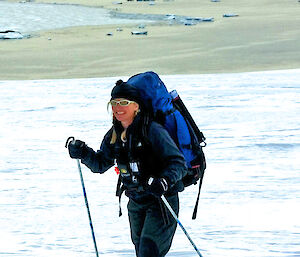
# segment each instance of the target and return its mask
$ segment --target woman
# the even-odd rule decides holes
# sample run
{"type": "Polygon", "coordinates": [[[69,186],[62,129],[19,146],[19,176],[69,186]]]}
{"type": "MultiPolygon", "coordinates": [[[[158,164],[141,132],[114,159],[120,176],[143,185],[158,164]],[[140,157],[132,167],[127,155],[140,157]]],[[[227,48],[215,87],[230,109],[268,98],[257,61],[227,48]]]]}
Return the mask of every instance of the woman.
{"type": "Polygon", "coordinates": [[[164,127],[149,118],[149,114],[136,89],[129,84],[118,81],[112,91],[110,103],[113,114],[113,125],[103,139],[100,149],[96,152],[80,140],[76,140],[74,144],[69,144],[69,153],[72,158],[77,158],[93,172],[102,174],[116,163],[118,168],[123,186],[119,188],[118,193],[120,197],[123,191],[129,197],[128,210],[132,241],[135,247],[137,257],[161,257],[166,255],[171,246],[177,223],[165,207],[161,200],[163,193],[178,216],[179,208],[178,192],[183,190],[182,178],[186,173],[185,159],[164,127]]]}

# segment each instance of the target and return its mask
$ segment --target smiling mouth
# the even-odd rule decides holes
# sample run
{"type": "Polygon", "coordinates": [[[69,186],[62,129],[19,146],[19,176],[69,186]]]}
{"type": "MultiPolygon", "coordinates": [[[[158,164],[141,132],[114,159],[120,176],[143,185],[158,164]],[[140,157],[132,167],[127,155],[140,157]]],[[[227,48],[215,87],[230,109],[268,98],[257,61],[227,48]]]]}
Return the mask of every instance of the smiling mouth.
{"type": "Polygon", "coordinates": [[[125,113],[126,112],[116,112],[116,114],[121,115],[125,113]]]}

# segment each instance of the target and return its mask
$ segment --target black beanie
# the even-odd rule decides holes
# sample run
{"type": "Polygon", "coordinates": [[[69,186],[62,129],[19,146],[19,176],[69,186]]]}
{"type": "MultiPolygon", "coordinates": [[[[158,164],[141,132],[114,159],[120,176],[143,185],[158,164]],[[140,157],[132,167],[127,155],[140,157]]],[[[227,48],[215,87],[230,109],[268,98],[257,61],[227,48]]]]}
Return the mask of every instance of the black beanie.
{"type": "Polygon", "coordinates": [[[121,80],[119,80],[116,82],[116,86],[112,89],[111,95],[111,99],[122,98],[124,98],[135,102],[141,105],[142,103],[139,91],[134,87],[131,85],[126,83],[121,80]]]}

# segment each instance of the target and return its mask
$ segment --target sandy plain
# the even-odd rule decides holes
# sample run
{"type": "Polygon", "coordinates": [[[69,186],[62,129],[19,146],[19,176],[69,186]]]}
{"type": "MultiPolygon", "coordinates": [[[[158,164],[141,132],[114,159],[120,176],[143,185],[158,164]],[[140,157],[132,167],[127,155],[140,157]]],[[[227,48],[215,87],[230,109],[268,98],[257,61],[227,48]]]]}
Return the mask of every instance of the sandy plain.
{"type": "Polygon", "coordinates": [[[146,26],[147,36],[131,36],[131,30],[136,30],[136,26],[130,25],[122,25],[123,31],[117,31],[118,25],[86,26],[39,32],[37,36],[28,39],[0,41],[0,80],[52,79],[59,78],[79,78],[117,76],[127,76],[148,70],[153,70],[160,74],[188,74],[242,72],[300,68],[300,2],[296,0],[223,0],[219,2],[213,2],[209,0],[176,0],[172,1],[156,0],[152,6],[149,2],[102,0],[39,0],[35,2],[76,4],[99,7],[122,13],[165,14],[181,15],[195,17],[214,17],[214,22],[202,22],[192,26],[178,25],[170,25],[166,22],[159,22],[146,26]],[[223,14],[238,14],[238,17],[223,18],[223,14]],[[111,31],[114,36],[107,36],[111,31]]]}

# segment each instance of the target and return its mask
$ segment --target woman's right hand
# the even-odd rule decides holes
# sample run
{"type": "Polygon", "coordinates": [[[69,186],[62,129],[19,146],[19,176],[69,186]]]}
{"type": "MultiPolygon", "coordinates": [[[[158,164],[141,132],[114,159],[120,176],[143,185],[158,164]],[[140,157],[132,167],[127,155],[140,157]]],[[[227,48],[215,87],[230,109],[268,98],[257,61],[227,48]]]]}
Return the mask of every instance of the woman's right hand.
{"type": "Polygon", "coordinates": [[[71,158],[76,159],[82,159],[86,156],[87,152],[87,148],[86,143],[80,140],[73,140],[75,141],[71,141],[68,145],[69,154],[71,158]]]}

